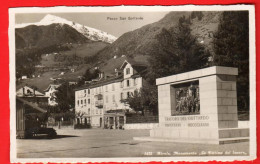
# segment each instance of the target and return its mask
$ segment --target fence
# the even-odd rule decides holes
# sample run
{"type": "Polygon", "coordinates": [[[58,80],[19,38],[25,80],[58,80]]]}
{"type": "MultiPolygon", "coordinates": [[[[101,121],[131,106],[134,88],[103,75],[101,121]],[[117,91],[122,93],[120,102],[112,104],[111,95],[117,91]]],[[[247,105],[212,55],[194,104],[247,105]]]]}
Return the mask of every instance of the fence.
{"type": "Polygon", "coordinates": [[[126,124],[139,123],[157,123],[159,122],[158,117],[159,116],[154,116],[150,115],[146,116],[138,115],[134,114],[136,115],[126,115],[126,124]]]}
{"type": "Polygon", "coordinates": [[[126,124],[124,125],[124,129],[128,130],[129,129],[153,129],[158,127],[159,125],[159,123],[133,123],[129,124],[126,124]]]}
{"type": "Polygon", "coordinates": [[[68,120],[70,121],[58,121],[48,122],[48,125],[49,127],[62,126],[60,127],[64,126],[63,127],[67,126],[65,127],[69,126],[73,126],[74,124],[73,120],[68,120]]]}

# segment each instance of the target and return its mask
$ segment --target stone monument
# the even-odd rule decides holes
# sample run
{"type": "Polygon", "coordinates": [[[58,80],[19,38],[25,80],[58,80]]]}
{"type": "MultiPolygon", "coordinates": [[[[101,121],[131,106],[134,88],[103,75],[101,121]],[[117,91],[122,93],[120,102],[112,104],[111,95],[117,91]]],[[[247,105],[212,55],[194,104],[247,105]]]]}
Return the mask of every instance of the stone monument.
{"type": "Polygon", "coordinates": [[[220,144],[247,141],[249,140],[249,128],[238,128],[237,101],[236,76],[238,75],[238,68],[214,66],[207,68],[156,79],[156,83],[158,87],[158,99],[159,121],[159,127],[154,129],[150,130],[150,137],[134,137],[135,140],[164,141],[169,142],[205,143],[206,144],[220,144]]]}

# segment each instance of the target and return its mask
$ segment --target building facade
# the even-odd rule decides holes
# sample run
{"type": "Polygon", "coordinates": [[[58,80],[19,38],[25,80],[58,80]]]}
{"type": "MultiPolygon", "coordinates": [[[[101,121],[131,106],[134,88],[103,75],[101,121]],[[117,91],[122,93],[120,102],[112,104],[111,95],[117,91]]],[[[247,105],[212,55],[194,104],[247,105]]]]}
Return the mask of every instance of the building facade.
{"type": "Polygon", "coordinates": [[[89,124],[93,127],[114,128],[122,128],[125,121],[125,112],[129,111],[131,112],[132,110],[123,100],[132,95],[135,91],[139,91],[144,84],[144,80],[140,73],[142,71],[146,69],[146,65],[139,64],[132,62],[126,60],[118,70],[115,70],[115,76],[107,78],[105,75],[101,75],[99,81],[94,82],[82,87],[75,90],[75,110],[77,119],[75,123],[82,124],[89,124]]]}
{"type": "Polygon", "coordinates": [[[43,93],[37,89],[37,88],[33,86],[26,85],[20,88],[16,91],[16,96],[25,100],[29,102],[31,102],[37,104],[41,106],[45,106],[48,105],[48,97],[43,94],[45,93],[43,93]]]}
{"type": "Polygon", "coordinates": [[[56,96],[57,88],[61,86],[61,84],[50,84],[46,90],[45,91],[45,96],[49,97],[48,98],[48,105],[53,106],[59,105],[58,104],[56,100],[56,96]]]}

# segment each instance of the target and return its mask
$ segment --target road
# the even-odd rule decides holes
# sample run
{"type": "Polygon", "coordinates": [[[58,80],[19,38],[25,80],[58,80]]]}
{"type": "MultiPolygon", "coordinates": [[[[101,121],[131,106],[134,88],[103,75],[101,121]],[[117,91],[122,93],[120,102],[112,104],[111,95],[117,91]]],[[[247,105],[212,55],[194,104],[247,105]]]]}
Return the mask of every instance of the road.
{"type": "Polygon", "coordinates": [[[70,158],[89,157],[93,158],[112,157],[130,157],[169,156],[180,156],[217,155],[223,156],[224,155],[249,155],[249,142],[245,142],[222,145],[211,145],[201,144],[179,143],[155,142],[137,141],[133,140],[133,137],[149,136],[149,130],[120,130],[86,129],[82,130],[66,129],[57,130],[58,137],[54,139],[47,139],[43,137],[40,137],[36,139],[17,139],[17,158],[70,158]]]}

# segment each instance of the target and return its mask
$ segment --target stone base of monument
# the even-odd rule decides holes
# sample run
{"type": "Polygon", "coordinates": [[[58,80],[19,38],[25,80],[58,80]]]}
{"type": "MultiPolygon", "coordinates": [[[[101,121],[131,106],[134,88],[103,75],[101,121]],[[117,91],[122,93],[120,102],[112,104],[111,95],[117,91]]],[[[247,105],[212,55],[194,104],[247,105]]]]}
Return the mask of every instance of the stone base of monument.
{"type": "Polygon", "coordinates": [[[150,137],[136,137],[135,140],[177,142],[194,143],[217,144],[221,144],[248,141],[249,139],[249,128],[239,128],[238,125],[237,100],[237,89],[236,80],[238,73],[238,69],[236,68],[215,66],[207,68],[156,79],[156,83],[158,87],[158,101],[159,123],[159,127],[151,130],[150,133],[150,137]]]}
{"type": "Polygon", "coordinates": [[[211,129],[197,130],[196,131],[192,130],[187,130],[181,129],[177,130],[162,128],[158,128],[156,129],[150,130],[150,137],[136,137],[132,138],[135,140],[144,141],[148,141],[169,142],[190,143],[212,144],[226,144],[231,143],[244,142],[249,141],[249,129],[247,128],[235,128],[223,129],[219,129],[218,132],[211,129]]]}

